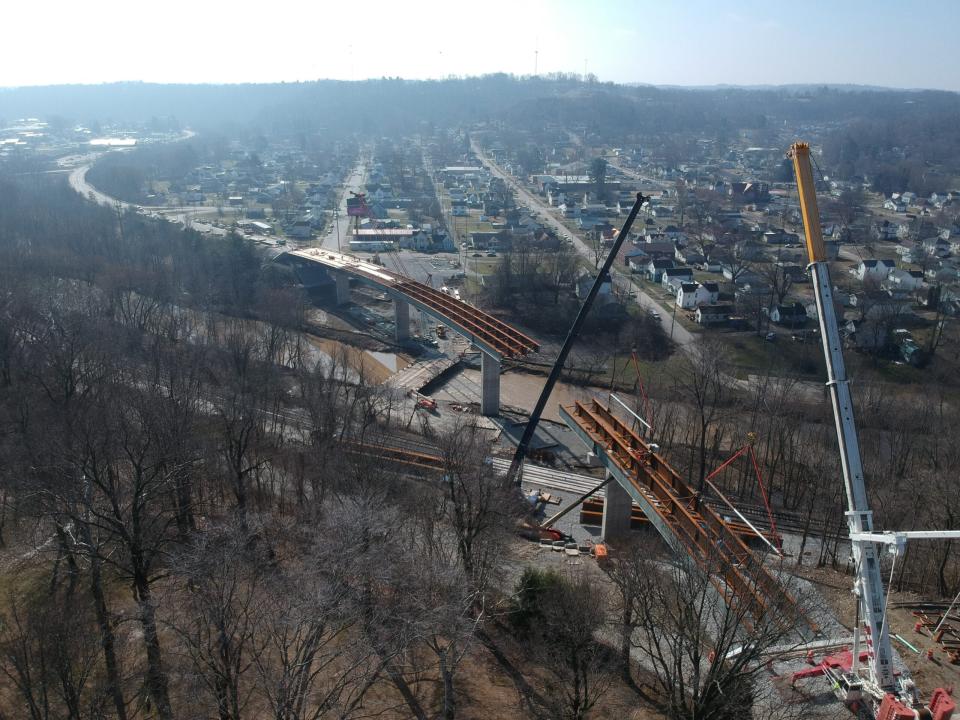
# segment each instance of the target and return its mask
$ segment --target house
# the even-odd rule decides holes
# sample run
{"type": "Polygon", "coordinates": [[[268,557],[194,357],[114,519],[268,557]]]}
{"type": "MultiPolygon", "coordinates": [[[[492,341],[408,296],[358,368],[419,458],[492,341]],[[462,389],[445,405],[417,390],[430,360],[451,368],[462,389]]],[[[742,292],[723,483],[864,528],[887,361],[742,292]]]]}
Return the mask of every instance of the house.
{"type": "Polygon", "coordinates": [[[884,202],[883,207],[886,210],[898,213],[906,213],[907,209],[907,204],[898,199],[889,199],[884,202]]]}
{"type": "Polygon", "coordinates": [[[672,267],[664,270],[662,275],[661,282],[664,288],[669,290],[673,287],[674,281],[681,282],[692,282],[693,278],[693,269],[685,267],[672,267]]]}
{"type": "MultiPolygon", "coordinates": [[[[595,281],[595,276],[588,274],[584,274],[575,282],[575,293],[578,298],[583,299],[588,295],[595,281]]],[[[607,302],[613,299],[612,292],[612,282],[609,273],[604,279],[597,294],[596,301],[600,303],[607,302]]]]}
{"type": "Polygon", "coordinates": [[[668,258],[675,257],[676,247],[672,242],[645,242],[637,246],[652,257],[661,257],[668,258]]]}
{"type": "Polygon", "coordinates": [[[296,239],[311,239],[313,232],[309,220],[297,220],[290,226],[285,229],[285,233],[288,237],[296,239]]]}
{"type": "Polygon", "coordinates": [[[724,265],[722,273],[725,279],[731,281],[740,286],[759,283],[763,281],[762,276],[757,272],[744,268],[739,268],[735,266],[724,265]]]}
{"type": "Polygon", "coordinates": [[[887,279],[880,285],[885,289],[895,290],[914,291],[921,289],[925,284],[923,272],[898,269],[890,270],[887,279]]]}
{"type": "Polygon", "coordinates": [[[666,270],[674,268],[674,263],[671,259],[651,258],[646,267],[646,271],[648,279],[656,283],[661,282],[663,274],[666,270]]]}
{"type": "Polygon", "coordinates": [[[699,285],[698,283],[681,282],[677,288],[676,305],[683,309],[692,309],[697,307],[696,296],[699,285]]]}
{"type": "Polygon", "coordinates": [[[690,309],[707,304],[715,304],[719,297],[719,286],[715,283],[695,283],[681,282],[677,292],[677,305],[684,309],[690,309]]]}
{"type": "Polygon", "coordinates": [[[500,233],[493,231],[475,231],[470,233],[470,247],[474,250],[495,250],[499,248],[500,240],[500,233]]]}
{"type": "Polygon", "coordinates": [[[623,263],[629,268],[631,272],[643,272],[649,263],[650,259],[645,252],[639,249],[635,249],[627,252],[623,255],[623,263]]]}
{"type": "Polygon", "coordinates": [[[847,343],[856,348],[864,350],[874,350],[884,348],[890,341],[890,334],[888,329],[883,323],[865,320],[849,320],[843,328],[847,343]]]}
{"type": "Polygon", "coordinates": [[[871,281],[879,282],[883,280],[888,276],[889,272],[895,268],[895,264],[893,260],[881,259],[867,259],[862,261],[851,269],[850,273],[860,281],[871,281]]]}
{"type": "Polygon", "coordinates": [[[875,223],[872,228],[872,234],[875,239],[887,241],[895,241],[901,238],[905,238],[909,233],[909,227],[906,223],[894,222],[887,220],[881,222],[875,223]]]}
{"type": "Polygon", "coordinates": [[[769,187],[766,183],[756,182],[732,182],[729,187],[728,194],[734,201],[749,203],[762,202],[767,202],[770,198],[769,187]]]}
{"type": "Polygon", "coordinates": [[[698,266],[704,262],[705,258],[701,253],[691,249],[682,249],[677,247],[674,254],[676,260],[690,266],[698,266]]]}
{"type": "Polygon", "coordinates": [[[766,244],[775,245],[794,245],[799,244],[799,236],[795,233],[791,233],[781,229],[774,229],[763,232],[763,240],[766,244]]]}
{"type": "Polygon", "coordinates": [[[902,262],[907,263],[913,263],[920,262],[924,257],[924,251],[922,246],[910,240],[905,240],[894,248],[895,252],[900,256],[902,262]]]}
{"type": "Polygon", "coordinates": [[[729,320],[734,311],[733,306],[728,304],[707,304],[698,306],[695,316],[697,324],[708,326],[716,326],[726,324],[729,320]]]}
{"type": "Polygon", "coordinates": [[[939,236],[934,236],[921,240],[920,244],[928,255],[943,259],[950,256],[951,252],[951,243],[939,236]]]}
{"type": "Polygon", "coordinates": [[[684,243],[686,240],[686,234],[681,229],[674,225],[667,225],[662,231],[663,236],[672,242],[677,243],[684,243]]]}
{"type": "Polygon", "coordinates": [[[769,311],[769,315],[772,322],[782,326],[794,328],[802,326],[808,321],[807,308],[801,303],[794,303],[788,305],[784,304],[776,305],[769,311]]]}

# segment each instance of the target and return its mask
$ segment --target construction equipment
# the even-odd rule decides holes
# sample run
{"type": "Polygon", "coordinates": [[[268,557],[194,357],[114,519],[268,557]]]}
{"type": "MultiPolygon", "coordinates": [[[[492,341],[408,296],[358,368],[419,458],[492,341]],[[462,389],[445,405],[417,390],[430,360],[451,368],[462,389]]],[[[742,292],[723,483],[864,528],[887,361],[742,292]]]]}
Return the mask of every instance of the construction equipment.
{"type": "MultiPolygon", "coordinates": [[[[893,556],[894,565],[910,538],[942,539],[960,538],[959,531],[879,533],[873,531],[873,520],[867,497],[853,405],[845,369],[829,270],[820,222],[808,144],[799,142],[791,146],[788,157],[792,159],[797,185],[820,327],[820,333],[827,371],[827,384],[832,402],[848,508],[846,513],[852,552],[856,570],[854,592],[858,599],[852,655],[849,666],[824,667],[824,674],[830,678],[838,695],[855,712],[882,720],[914,718],[921,707],[913,681],[894,668],[886,610],[886,599],[881,572],[880,546],[886,545],[893,556]],[[861,630],[865,634],[866,666],[861,665],[861,630]]],[[[955,706],[947,691],[937,690],[927,710],[935,720],[948,720],[955,706]]]]}
{"type": "Polygon", "coordinates": [[[600,289],[607,280],[614,261],[623,243],[626,238],[641,207],[650,198],[638,192],[634,203],[626,220],[616,237],[610,252],[599,271],[587,296],[582,304],[553,366],[543,389],[525,427],[506,478],[520,485],[524,458],[549,397],[561,373],[567,357],[574,343],[600,289]]]}

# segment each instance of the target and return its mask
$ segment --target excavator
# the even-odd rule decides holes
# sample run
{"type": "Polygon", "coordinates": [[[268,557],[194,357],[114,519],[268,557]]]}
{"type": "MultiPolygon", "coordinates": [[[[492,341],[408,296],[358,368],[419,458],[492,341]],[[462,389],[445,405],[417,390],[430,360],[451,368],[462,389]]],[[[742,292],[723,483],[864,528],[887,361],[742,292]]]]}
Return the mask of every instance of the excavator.
{"type": "Polygon", "coordinates": [[[853,713],[865,720],[949,720],[956,707],[950,692],[941,688],[934,691],[926,705],[921,701],[918,690],[905,668],[895,666],[886,613],[889,589],[885,593],[881,569],[881,552],[888,552],[894,565],[904,554],[906,543],[914,539],[960,539],[960,531],[921,531],[875,532],[867,495],[853,403],[845,368],[830,275],[820,221],[808,143],[798,142],[792,145],[788,154],[795,172],[812,282],[815,294],[822,346],[827,370],[827,387],[831,400],[841,458],[841,465],[846,494],[849,537],[855,569],[853,593],[857,598],[852,652],[847,663],[821,662],[822,674],[827,676],[838,696],[853,713]]]}

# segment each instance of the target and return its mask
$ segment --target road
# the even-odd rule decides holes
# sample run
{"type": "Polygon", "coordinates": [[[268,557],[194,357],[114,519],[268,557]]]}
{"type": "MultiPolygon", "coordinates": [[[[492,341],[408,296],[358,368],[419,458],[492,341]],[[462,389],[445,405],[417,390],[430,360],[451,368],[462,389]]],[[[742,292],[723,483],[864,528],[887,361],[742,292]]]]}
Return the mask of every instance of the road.
{"type": "Polygon", "coordinates": [[[352,220],[347,213],[347,200],[350,196],[350,192],[361,192],[365,184],[366,176],[366,167],[369,161],[369,153],[361,152],[357,163],[345,179],[341,189],[341,196],[327,233],[320,241],[320,247],[341,252],[349,252],[350,226],[352,220]]]}
{"type": "Polygon", "coordinates": [[[100,191],[87,181],[86,175],[93,163],[88,162],[71,170],[68,179],[71,188],[83,197],[103,206],[113,208],[119,207],[125,210],[132,210],[187,225],[199,232],[220,235],[226,235],[228,231],[208,223],[197,221],[197,215],[217,213],[215,208],[202,208],[191,206],[180,207],[158,206],[140,206],[114,198],[100,191]]]}
{"type": "MultiPolygon", "coordinates": [[[[570,230],[553,215],[552,208],[517,182],[515,178],[506,173],[488,156],[484,153],[475,139],[471,138],[471,148],[482,163],[491,173],[505,181],[515,192],[518,200],[535,214],[539,221],[553,229],[559,237],[568,241],[574,249],[593,266],[595,261],[594,251],[575,233],[570,230]]],[[[636,299],[639,305],[646,310],[663,314],[664,309],[654,298],[636,286],[628,274],[614,266],[611,271],[612,281],[616,287],[630,293],[636,293],[636,299]]],[[[673,328],[673,339],[681,346],[686,346],[696,342],[696,337],[678,322],[673,328]]]]}

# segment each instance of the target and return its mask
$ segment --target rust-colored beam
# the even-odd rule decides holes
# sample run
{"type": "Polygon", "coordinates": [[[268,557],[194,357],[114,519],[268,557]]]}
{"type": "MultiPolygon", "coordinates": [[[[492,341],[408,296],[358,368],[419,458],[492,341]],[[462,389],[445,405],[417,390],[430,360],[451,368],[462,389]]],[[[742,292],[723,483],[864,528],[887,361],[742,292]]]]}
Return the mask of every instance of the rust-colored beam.
{"type": "Polygon", "coordinates": [[[289,255],[315,262],[337,271],[352,274],[385,289],[404,295],[441,315],[470,333],[478,340],[505,357],[515,357],[539,350],[539,343],[491,315],[415,280],[373,265],[351,256],[324,250],[315,249],[307,251],[291,251],[289,255]]]}
{"type": "Polygon", "coordinates": [[[441,457],[399,448],[351,441],[344,444],[344,451],[351,454],[380,459],[385,461],[418,468],[418,469],[438,472],[443,470],[444,463],[441,457]]]}
{"type": "MultiPolygon", "coordinates": [[[[764,564],[755,557],[735,529],[731,527],[687,485],[680,475],[635,432],[594,399],[589,405],[579,402],[566,410],[584,432],[597,444],[605,448],[610,458],[639,491],[651,500],[650,504],[681,543],[690,556],[704,572],[719,574],[725,586],[722,591],[728,602],[734,597],[746,604],[753,614],[761,614],[771,609],[781,609],[788,618],[797,611],[796,601],[770,573],[764,564]],[[719,560],[719,567],[711,563],[712,559],[719,560]]],[[[807,622],[814,631],[817,625],[807,618],[807,622]]]]}

